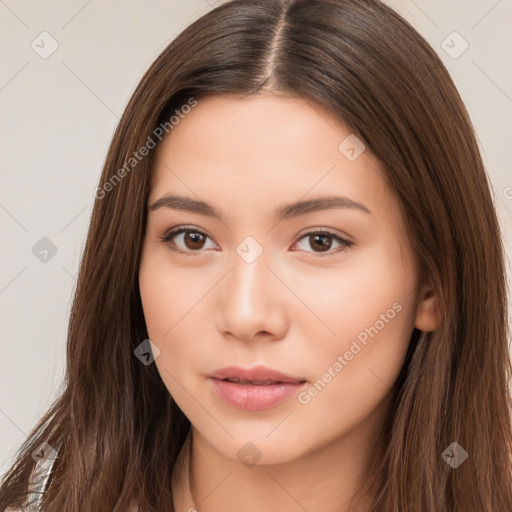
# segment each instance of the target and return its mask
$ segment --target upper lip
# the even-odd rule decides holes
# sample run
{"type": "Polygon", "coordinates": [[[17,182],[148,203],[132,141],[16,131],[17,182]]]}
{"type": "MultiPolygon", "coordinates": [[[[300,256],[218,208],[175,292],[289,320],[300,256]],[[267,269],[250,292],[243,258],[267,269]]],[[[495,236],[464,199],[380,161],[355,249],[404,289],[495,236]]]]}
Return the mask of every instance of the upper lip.
{"type": "Polygon", "coordinates": [[[211,378],[222,380],[236,378],[246,381],[269,381],[287,383],[300,383],[305,382],[305,379],[290,376],[262,365],[258,365],[250,368],[244,368],[236,366],[230,366],[217,370],[208,376],[211,378]]]}

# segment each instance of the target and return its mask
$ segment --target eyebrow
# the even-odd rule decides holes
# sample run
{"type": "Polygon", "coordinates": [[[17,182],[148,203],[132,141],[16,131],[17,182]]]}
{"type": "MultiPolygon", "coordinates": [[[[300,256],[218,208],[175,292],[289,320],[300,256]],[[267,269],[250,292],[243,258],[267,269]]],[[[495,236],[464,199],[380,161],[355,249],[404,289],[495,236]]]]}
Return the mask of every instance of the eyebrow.
{"type": "MultiPolygon", "coordinates": [[[[347,197],[341,196],[325,196],[306,200],[302,200],[284,205],[275,211],[275,217],[280,220],[284,220],[313,212],[331,209],[343,208],[355,209],[371,215],[371,211],[362,204],[347,197]]],[[[149,206],[151,212],[164,207],[172,209],[183,210],[211,217],[222,221],[220,213],[211,205],[201,200],[193,199],[189,197],[173,194],[166,194],[149,206]]]]}

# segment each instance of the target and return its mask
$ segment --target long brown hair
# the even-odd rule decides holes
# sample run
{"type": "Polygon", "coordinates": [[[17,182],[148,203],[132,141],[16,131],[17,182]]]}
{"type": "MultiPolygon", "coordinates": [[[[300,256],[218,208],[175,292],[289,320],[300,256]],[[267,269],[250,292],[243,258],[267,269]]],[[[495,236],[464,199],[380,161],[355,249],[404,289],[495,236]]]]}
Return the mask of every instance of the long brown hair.
{"type": "Polygon", "coordinates": [[[139,295],[138,274],[154,150],[127,171],[126,163],[182,105],[210,94],[250,95],[265,92],[301,97],[328,110],[355,133],[383,164],[403,212],[409,234],[424,274],[434,283],[443,320],[435,332],[413,333],[407,358],[397,380],[377,462],[370,468],[362,494],[372,497],[372,512],[502,512],[512,510],[510,363],[503,244],[489,184],[468,113],[443,63],[423,38],[393,10],[376,0],[236,0],[220,5],[190,25],[155,60],[138,85],[115,132],[102,173],[83,256],[69,324],[66,375],[62,393],[24,442],[0,489],[0,509],[21,504],[35,462],[31,455],[44,441],[53,447],[62,442],[42,504],[45,511],[124,511],[134,502],[143,510],[172,511],[171,472],[190,425],[167,391],[154,364],[143,365],[133,352],[148,337],[139,295]],[[456,470],[441,455],[455,441],[469,456],[456,470]]]}

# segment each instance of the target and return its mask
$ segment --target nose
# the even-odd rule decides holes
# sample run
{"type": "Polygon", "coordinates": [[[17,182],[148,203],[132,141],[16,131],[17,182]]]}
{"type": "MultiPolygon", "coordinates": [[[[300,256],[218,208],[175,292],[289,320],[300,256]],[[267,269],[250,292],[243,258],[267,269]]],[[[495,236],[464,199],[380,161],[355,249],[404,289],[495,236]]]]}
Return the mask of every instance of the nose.
{"type": "Polygon", "coordinates": [[[225,336],[247,341],[257,338],[264,338],[269,340],[283,338],[288,325],[287,316],[287,309],[284,302],[286,299],[282,284],[268,266],[264,252],[255,262],[248,263],[236,253],[233,258],[231,270],[223,280],[222,286],[218,289],[219,297],[218,306],[220,310],[216,312],[217,326],[218,330],[225,336]]]}

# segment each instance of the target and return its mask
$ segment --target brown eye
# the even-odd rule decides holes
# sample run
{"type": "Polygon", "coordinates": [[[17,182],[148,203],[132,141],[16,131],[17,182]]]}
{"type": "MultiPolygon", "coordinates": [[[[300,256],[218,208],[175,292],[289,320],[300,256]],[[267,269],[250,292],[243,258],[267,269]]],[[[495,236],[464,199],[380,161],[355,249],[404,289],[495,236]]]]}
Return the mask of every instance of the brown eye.
{"type": "MultiPolygon", "coordinates": [[[[301,237],[298,244],[307,242],[307,246],[313,250],[313,254],[320,257],[325,257],[337,254],[338,253],[346,251],[353,245],[353,242],[344,239],[334,234],[327,231],[317,231],[308,233],[301,237]],[[331,250],[333,243],[338,244],[337,250],[331,250]]],[[[312,253],[304,247],[301,247],[301,250],[312,253]]]]}
{"type": "Polygon", "coordinates": [[[329,250],[332,245],[332,241],[333,237],[332,235],[320,234],[316,234],[314,235],[309,235],[309,241],[310,245],[313,249],[317,249],[322,252],[329,250]]]}
{"type": "MultiPolygon", "coordinates": [[[[210,237],[198,229],[182,227],[182,228],[175,229],[162,236],[160,240],[168,246],[171,250],[189,255],[199,255],[205,247],[210,237]]],[[[213,244],[213,248],[215,248],[215,244],[213,244]]]]}
{"type": "Polygon", "coordinates": [[[195,250],[200,249],[204,246],[205,242],[205,238],[201,233],[192,231],[188,231],[184,233],[183,240],[188,249],[195,250]]]}

